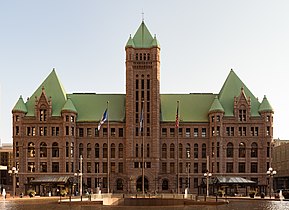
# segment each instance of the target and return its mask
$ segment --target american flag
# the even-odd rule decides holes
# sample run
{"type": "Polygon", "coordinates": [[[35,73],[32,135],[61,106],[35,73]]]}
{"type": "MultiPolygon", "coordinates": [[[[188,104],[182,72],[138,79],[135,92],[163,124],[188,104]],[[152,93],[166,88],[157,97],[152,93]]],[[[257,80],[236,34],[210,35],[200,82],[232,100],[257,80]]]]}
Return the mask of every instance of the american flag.
{"type": "Polygon", "coordinates": [[[175,124],[176,128],[179,128],[179,116],[178,112],[179,108],[179,103],[177,103],[177,109],[176,116],[176,120],[175,124]]]}

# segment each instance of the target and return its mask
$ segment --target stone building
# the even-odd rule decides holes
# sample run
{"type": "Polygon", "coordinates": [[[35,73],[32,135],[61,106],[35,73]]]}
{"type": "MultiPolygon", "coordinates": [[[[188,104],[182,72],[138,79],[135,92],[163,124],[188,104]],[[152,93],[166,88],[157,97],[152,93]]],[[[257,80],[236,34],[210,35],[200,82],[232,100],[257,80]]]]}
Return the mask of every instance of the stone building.
{"type": "MultiPolygon", "coordinates": [[[[193,193],[200,192],[200,188],[204,182],[204,174],[208,169],[214,176],[240,176],[256,182],[262,191],[266,190],[267,183],[266,172],[270,165],[270,143],[273,137],[273,110],[265,96],[260,103],[232,69],[219,93],[160,94],[160,45],[156,37],[151,34],[143,21],[134,36],[129,38],[125,47],[126,55],[126,94],[66,93],[54,69],[48,76],[30,98],[25,102],[21,96],[12,110],[13,118],[13,142],[16,166],[19,170],[20,192],[32,187],[36,187],[36,192],[47,191],[46,186],[37,181],[47,175],[47,183],[53,177],[73,177],[75,172],[80,169],[80,155],[83,155],[83,183],[84,189],[96,189],[99,185],[103,192],[134,192],[141,191],[143,180],[146,192],[183,192],[189,181],[189,190],[193,193]],[[106,109],[108,114],[106,122],[98,129],[99,122],[106,109]],[[178,115],[178,125],[175,124],[178,115]]],[[[54,190],[60,183],[55,183],[49,190],[54,190]]]]}
{"type": "Polygon", "coordinates": [[[12,143],[3,143],[1,144],[0,145],[0,193],[1,191],[1,194],[4,187],[7,192],[10,192],[12,187],[12,180],[10,176],[9,177],[8,169],[12,167],[13,161],[13,147],[12,143]]]}

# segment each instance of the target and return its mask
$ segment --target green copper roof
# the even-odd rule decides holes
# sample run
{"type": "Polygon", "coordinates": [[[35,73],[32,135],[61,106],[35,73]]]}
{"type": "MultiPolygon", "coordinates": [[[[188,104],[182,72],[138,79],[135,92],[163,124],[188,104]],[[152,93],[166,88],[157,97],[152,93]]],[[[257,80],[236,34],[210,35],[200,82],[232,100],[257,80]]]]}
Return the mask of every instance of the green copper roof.
{"type": "Polygon", "coordinates": [[[215,94],[160,94],[161,102],[161,122],[174,122],[176,118],[176,110],[177,102],[179,99],[179,116],[180,122],[208,122],[208,112],[215,97],[215,94]]]}
{"type": "Polygon", "coordinates": [[[260,104],[260,103],[257,99],[246,86],[235,73],[233,70],[231,70],[219,94],[219,100],[223,107],[225,111],[225,116],[233,116],[234,103],[234,99],[235,95],[236,97],[240,95],[242,86],[244,89],[244,91],[247,97],[250,97],[251,101],[251,115],[254,116],[260,116],[259,112],[258,111],[260,104]]]}
{"type": "Polygon", "coordinates": [[[273,109],[268,100],[266,96],[267,95],[265,95],[259,108],[259,112],[267,112],[265,111],[273,112],[273,109]]]}
{"type": "Polygon", "coordinates": [[[63,107],[66,101],[66,94],[63,87],[60,82],[56,74],[55,69],[52,70],[52,71],[44,81],[33,94],[30,98],[26,103],[27,108],[28,112],[26,116],[34,116],[35,101],[35,97],[40,98],[42,92],[42,88],[43,86],[48,100],[50,96],[52,99],[52,116],[60,116],[61,114],[61,110],[63,107]]]}
{"type": "Polygon", "coordinates": [[[152,36],[145,24],[143,20],[142,22],[135,34],[133,38],[130,37],[126,45],[126,47],[131,46],[131,47],[140,48],[150,48],[154,46],[158,46],[159,48],[159,44],[156,38],[157,37],[153,38],[152,36]]]}
{"type": "Polygon", "coordinates": [[[27,109],[22,97],[21,95],[14,107],[12,111],[14,112],[15,111],[19,111],[25,113],[27,113],[27,109]]]}
{"type": "Polygon", "coordinates": [[[210,112],[218,111],[219,112],[224,112],[224,110],[217,96],[216,95],[209,111],[210,112]]]}
{"type": "Polygon", "coordinates": [[[129,40],[127,42],[126,47],[130,47],[128,46],[132,47],[135,47],[133,40],[131,37],[131,36],[130,34],[129,40]]]}
{"type": "Polygon", "coordinates": [[[71,111],[77,113],[77,111],[71,99],[69,97],[64,105],[64,108],[63,106],[62,111],[71,111]]]}
{"type": "Polygon", "coordinates": [[[156,36],[155,34],[153,41],[152,42],[152,46],[160,47],[160,45],[157,39],[156,40],[156,36]]]}
{"type": "Polygon", "coordinates": [[[109,105],[108,114],[109,121],[124,121],[125,117],[125,95],[123,94],[97,94],[89,93],[87,94],[75,93],[73,94],[68,94],[67,97],[69,97],[73,103],[77,111],[77,122],[82,121],[80,122],[87,121],[99,121],[101,118],[107,106],[107,101],[109,101],[109,105]]]}

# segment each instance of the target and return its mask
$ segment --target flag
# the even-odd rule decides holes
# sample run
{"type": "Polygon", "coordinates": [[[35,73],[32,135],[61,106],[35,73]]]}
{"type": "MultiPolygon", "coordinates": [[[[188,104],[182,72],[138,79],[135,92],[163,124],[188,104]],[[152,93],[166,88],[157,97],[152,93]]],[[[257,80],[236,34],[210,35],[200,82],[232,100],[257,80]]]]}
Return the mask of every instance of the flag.
{"type": "Polygon", "coordinates": [[[104,123],[107,119],[107,108],[103,114],[102,118],[99,123],[98,128],[99,131],[100,129],[102,124],[104,124],[104,123]]]}
{"type": "Polygon", "coordinates": [[[177,103],[177,109],[176,116],[176,120],[175,124],[176,128],[179,128],[179,116],[178,112],[179,108],[179,103],[177,103]]]}
{"type": "Polygon", "coordinates": [[[143,125],[143,106],[142,108],[140,118],[140,123],[139,121],[140,125],[140,130],[139,128],[140,132],[141,132],[143,125]]]}

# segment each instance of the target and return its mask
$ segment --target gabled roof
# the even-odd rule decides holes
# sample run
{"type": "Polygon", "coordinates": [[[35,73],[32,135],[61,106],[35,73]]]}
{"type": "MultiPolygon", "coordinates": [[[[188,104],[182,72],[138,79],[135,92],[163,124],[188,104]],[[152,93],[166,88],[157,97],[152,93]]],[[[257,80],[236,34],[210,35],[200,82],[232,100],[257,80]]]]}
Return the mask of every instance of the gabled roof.
{"type": "Polygon", "coordinates": [[[52,70],[52,71],[44,81],[33,94],[30,98],[26,103],[26,104],[28,111],[27,116],[34,116],[35,101],[35,97],[39,98],[41,96],[42,90],[44,87],[47,98],[51,97],[52,99],[52,116],[60,116],[61,112],[61,110],[63,107],[66,101],[66,95],[65,91],[56,74],[55,69],[52,70]]]}
{"type": "Polygon", "coordinates": [[[254,116],[260,116],[259,112],[258,111],[260,104],[260,103],[257,99],[246,86],[235,73],[233,70],[231,70],[220,92],[219,93],[219,100],[223,107],[225,111],[225,116],[232,116],[234,115],[233,111],[234,107],[234,99],[235,95],[236,97],[240,95],[242,87],[244,88],[244,91],[247,97],[250,97],[251,103],[251,115],[254,116]]]}
{"type": "Polygon", "coordinates": [[[14,107],[12,111],[13,112],[19,111],[25,113],[27,113],[27,109],[22,97],[21,95],[14,107]]]}
{"type": "Polygon", "coordinates": [[[224,112],[224,110],[218,98],[218,96],[215,96],[214,100],[209,111],[210,112],[224,112]]]}
{"type": "Polygon", "coordinates": [[[174,122],[176,117],[176,106],[178,100],[179,102],[179,119],[180,123],[185,122],[208,122],[208,112],[214,99],[216,95],[209,93],[200,94],[196,93],[196,94],[160,94],[161,106],[161,122],[174,122]]]}
{"type": "Polygon", "coordinates": [[[263,99],[259,108],[259,112],[267,112],[265,111],[273,112],[273,109],[268,100],[266,96],[266,94],[263,99]]]}
{"type": "Polygon", "coordinates": [[[150,48],[154,46],[158,46],[159,48],[159,44],[156,38],[157,37],[153,38],[153,37],[146,26],[143,20],[142,22],[132,39],[131,37],[130,37],[126,45],[126,47],[131,46],[131,47],[140,48],[150,48]]]}
{"type": "Polygon", "coordinates": [[[69,98],[68,98],[62,109],[62,111],[69,111],[77,113],[77,111],[71,99],[69,98]]]}

